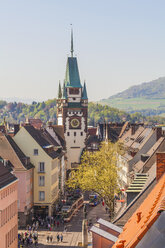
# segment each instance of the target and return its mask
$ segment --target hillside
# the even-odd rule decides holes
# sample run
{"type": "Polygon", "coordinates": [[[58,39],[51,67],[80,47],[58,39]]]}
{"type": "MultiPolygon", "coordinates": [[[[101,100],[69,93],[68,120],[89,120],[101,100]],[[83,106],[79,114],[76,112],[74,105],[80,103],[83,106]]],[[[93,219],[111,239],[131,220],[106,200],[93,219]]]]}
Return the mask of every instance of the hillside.
{"type": "Polygon", "coordinates": [[[163,77],[158,79],[147,83],[143,83],[139,85],[133,86],[124,91],[112,96],[107,99],[104,99],[99,102],[104,105],[108,105],[114,107],[127,111],[131,113],[138,111],[146,115],[158,115],[164,113],[165,113],[165,77],[163,77]]]}
{"type": "MultiPolygon", "coordinates": [[[[57,122],[56,109],[56,99],[51,99],[53,100],[48,100],[44,102],[34,102],[31,104],[26,104],[19,102],[20,103],[12,102],[8,103],[5,101],[0,101],[0,122],[2,123],[4,118],[5,118],[7,122],[13,122],[18,123],[22,121],[25,121],[26,117],[33,118],[38,118],[42,120],[43,122],[47,122],[51,119],[55,124],[57,122]]],[[[122,122],[123,118],[127,120],[130,120],[131,118],[129,114],[125,112],[108,106],[104,106],[97,104],[93,103],[89,103],[88,110],[88,123],[89,125],[93,125],[100,121],[104,121],[104,119],[105,119],[112,122],[122,122]]]]}
{"type": "Polygon", "coordinates": [[[163,77],[156,80],[150,81],[152,82],[142,83],[143,84],[133,86],[122,92],[108,98],[109,99],[120,98],[127,99],[134,98],[138,98],[159,99],[165,98],[165,77],[163,77]]]}
{"type": "MultiPolygon", "coordinates": [[[[52,99],[44,102],[35,102],[34,100],[32,104],[27,104],[19,102],[20,103],[12,102],[8,103],[5,101],[0,101],[0,123],[3,123],[5,117],[6,122],[15,123],[25,122],[26,117],[33,118],[40,118],[43,122],[47,123],[51,119],[55,125],[57,123],[56,108],[56,99],[52,99]]],[[[96,126],[98,122],[102,122],[106,121],[111,122],[121,122],[125,121],[136,122],[143,122],[141,121],[156,123],[165,124],[165,117],[148,117],[144,118],[141,113],[136,113],[130,114],[126,112],[106,105],[104,107],[103,105],[90,102],[88,106],[88,125],[96,126]]]]}

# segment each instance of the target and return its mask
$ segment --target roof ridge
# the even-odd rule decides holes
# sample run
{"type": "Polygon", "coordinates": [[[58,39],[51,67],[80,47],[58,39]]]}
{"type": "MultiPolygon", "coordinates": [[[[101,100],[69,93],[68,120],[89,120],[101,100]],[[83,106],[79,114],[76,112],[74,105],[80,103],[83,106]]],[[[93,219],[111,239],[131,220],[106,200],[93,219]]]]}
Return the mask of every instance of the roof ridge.
{"type": "Polygon", "coordinates": [[[126,208],[122,214],[116,219],[112,222],[114,223],[118,221],[119,219],[120,221],[120,217],[121,219],[125,213],[133,206],[131,205],[135,205],[134,204],[140,197],[151,185],[156,179],[156,176],[155,176],[148,185],[144,188],[142,190],[132,201],[126,208]]]}

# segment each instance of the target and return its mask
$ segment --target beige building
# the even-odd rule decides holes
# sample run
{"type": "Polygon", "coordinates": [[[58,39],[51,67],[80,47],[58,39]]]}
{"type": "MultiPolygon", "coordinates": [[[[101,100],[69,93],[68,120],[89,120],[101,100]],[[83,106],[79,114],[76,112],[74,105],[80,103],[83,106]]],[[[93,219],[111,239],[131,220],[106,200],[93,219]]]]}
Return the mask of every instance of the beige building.
{"type": "Polygon", "coordinates": [[[18,133],[14,136],[14,140],[17,144],[22,150],[30,159],[35,168],[34,169],[33,183],[34,183],[33,193],[34,209],[35,213],[41,215],[45,214],[51,216],[53,210],[53,206],[57,199],[59,194],[61,185],[60,180],[60,175],[61,167],[60,163],[61,159],[61,154],[62,152],[60,146],[46,130],[38,130],[30,125],[26,125],[20,129],[18,133]]]}

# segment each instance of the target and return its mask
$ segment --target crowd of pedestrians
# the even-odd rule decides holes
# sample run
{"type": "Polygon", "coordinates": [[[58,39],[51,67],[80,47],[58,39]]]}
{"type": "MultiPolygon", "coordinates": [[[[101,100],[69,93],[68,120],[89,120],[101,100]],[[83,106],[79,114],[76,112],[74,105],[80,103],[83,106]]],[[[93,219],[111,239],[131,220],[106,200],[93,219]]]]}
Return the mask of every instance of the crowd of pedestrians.
{"type": "Polygon", "coordinates": [[[48,216],[44,218],[38,217],[32,219],[32,223],[31,227],[29,224],[27,228],[31,230],[38,230],[38,228],[42,229],[46,229],[50,231],[54,230],[54,231],[58,230],[59,227],[63,227],[64,225],[64,221],[62,217],[63,216],[49,217],[48,216]]]}
{"type": "Polygon", "coordinates": [[[51,235],[47,235],[46,240],[47,243],[51,243],[58,242],[56,243],[63,242],[63,236],[62,232],[60,235],[59,232],[60,230],[65,232],[66,233],[67,232],[67,228],[64,224],[63,218],[58,216],[55,217],[48,217],[44,218],[38,217],[32,219],[31,225],[27,225],[26,227],[26,231],[18,234],[18,248],[25,247],[36,247],[38,243],[38,231],[42,230],[53,231],[58,231],[57,232],[56,236],[53,237],[53,232],[52,233],[51,235]]]}
{"type": "Polygon", "coordinates": [[[24,232],[20,233],[22,234],[18,233],[18,248],[20,248],[26,246],[31,246],[33,243],[36,247],[38,243],[38,232],[36,231],[26,231],[23,233],[24,232]]]}

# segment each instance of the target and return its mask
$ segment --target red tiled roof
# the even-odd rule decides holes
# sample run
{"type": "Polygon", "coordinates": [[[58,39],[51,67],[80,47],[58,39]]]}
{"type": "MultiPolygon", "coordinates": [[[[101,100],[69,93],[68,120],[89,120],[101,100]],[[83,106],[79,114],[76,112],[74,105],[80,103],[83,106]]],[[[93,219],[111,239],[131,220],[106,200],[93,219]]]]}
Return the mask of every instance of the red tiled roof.
{"type": "Polygon", "coordinates": [[[97,129],[96,127],[89,127],[88,130],[88,134],[91,135],[96,135],[97,129]]]}
{"type": "Polygon", "coordinates": [[[158,218],[162,211],[165,211],[165,172],[164,174],[160,179],[148,196],[124,226],[123,231],[119,236],[117,241],[113,246],[112,248],[134,248],[139,242],[158,218]]]}
{"type": "Polygon", "coordinates": [[[29,124],[33,126],[35,128],[40,130],[43,124],[43,122],[39,119],[35,119],[29,118],[31,119],[28,119],[29,124]]]}

